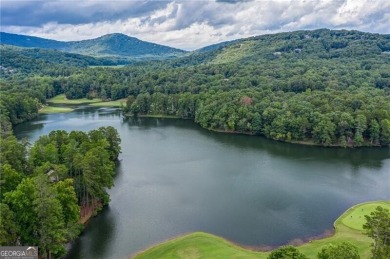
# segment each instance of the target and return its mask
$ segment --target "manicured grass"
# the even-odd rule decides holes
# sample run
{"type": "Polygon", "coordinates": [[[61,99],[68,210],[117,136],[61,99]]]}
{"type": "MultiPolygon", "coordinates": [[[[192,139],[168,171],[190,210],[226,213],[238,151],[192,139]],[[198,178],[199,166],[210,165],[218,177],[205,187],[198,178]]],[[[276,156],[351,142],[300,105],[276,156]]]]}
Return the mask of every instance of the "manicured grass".
{"type": "MultiPolygon", "coordinates": [[[[64,94],[61,94],[47,100],[48,103],[56,104],[73,105],[83,104],[100,107],[121,107],[126,105],[126,103],[127,99],[121,99],[113,101],[102,101],[102,99],[98,98],[90,99],[84,98],[78,99],[74,99],[70,100],[66,98],[64,94]]],[[[57,111],[61,112],[60,109],[57,111]]],[[[55,112],[54,109],[53,112],[55,112]]]]}
{"type": "Polygon", "coordinates": [[[103,101],[89,104],[92,106],[105,107],[122,107],[126,106],[127,99],[123,98],[125,99],[121,99],[113,101],[103,101]]]}
{"type": "MultiPolygon", "coordinates": [[[[266,258],[270,252],[258,252],[240,247],[220,237],[205,233],[200,232],[196,232],[177,238],[173,239],[155,246],[136,255],[135,258],[220,258],[266,258]]],[[[333,236],[321,239],[311,241],[301,246],[297,247],[300,251],[310,258],[315,258],[320,250],[325,246],[332,244],[336,245],[343,242],[349,242],[358,247],[361,258],[369,258],[372,240],[363,233],[361,225],[364,225],[364,215],[370,214],[377,206],[381,206],[390,210],[390,201],[376,201],[359,204],[349,209],[334,222],[335,232],[333,236]]]]}
{"type": "Polygon", "coordinates": [[[185,258],[189,259],[202,258],[213,258],[217,259],[234,258],[266,258],[268,253],[260,253],[242,248],[222,238],[206,233],[200,232],[196,232],[177,238],[173,239],[153,247],[135,256],[136,259],[149,258],[162,258],[166,259],[185,258]]]}
{"type": "Polygon", "coordinates": [[[49,103],[60,104],[88,104],[101,102],[103,101],[99,98],[89,99],[85,98],[77,99],[70,100],[66,98],[64,94],[60,94],[62,95],[58,95],[46,101],[49,103]]]}
{"type": "Polygon", "coordinates": [[[343,242],[350,242],[358,248],[361,258],[370,258],[370,251],[371,247],[370,245],[372,241],[370,238],[363,234],[362,226],[365,222],[364,215],[369,215],[377,206],[381,206],[390,210],[390,201],[375,201],[355,205],[349,209],[336,220],[334,224],[336,230],[334,235],[328,238],[316,240],[298,247],[300,251],[311,258],[315,258],[317,254],[325,245],[332,244],[336,245],[343,242]],[[358,221],[353,219],[358,216],[358,221]]]}
{"type": "Polygon", "coordinates": [[[46,106],[39,110],[39,113],[43,113],[47,114],[52,113],[59,113],[72,112],[74,109],[67,107],[56,107],[50,106],[46,106]]]}
{"type": "Polygon", "coordinates": [[[389,203],[381,202],[382,203],[377,202],[379,203],[369,203],[358,205],[360,206],[353,207],[349,210],[352,210],[348,213],[348,217],[346,216],[342,217],[342,223],[347,226],[353,229],[359,230],[363,230],[363,225],[366,221],[364,216],[369,214],[373,211],[374,211],[377,206],[381,206],[390,210],[390,206],[389,203]]]}

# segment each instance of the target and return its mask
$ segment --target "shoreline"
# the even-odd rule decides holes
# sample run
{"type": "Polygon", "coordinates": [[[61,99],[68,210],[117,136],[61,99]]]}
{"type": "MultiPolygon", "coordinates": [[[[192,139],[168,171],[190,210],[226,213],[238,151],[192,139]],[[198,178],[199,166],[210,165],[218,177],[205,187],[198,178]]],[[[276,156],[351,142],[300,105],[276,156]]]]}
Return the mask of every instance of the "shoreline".
{"type": "Polygon", "coordinates": [[[266,137],[265,135],[248,132],[232,131],[219,129],[215,129],[203,128],[210,131],[219,133],[232,134],[243,135],[264,137],[264,138],[282,143],[287,143],[296,145],[311,146],[315,147],[334,148],[348,148],[352,149],[355,148],[359,148],[370,147],[368,148],[375,147],[383,147],[385,146],[375,145],[367,145],[355,146],[351,145],[343,146],[335,144],[328,145],[324,145],[318,144],[309,139],[307,140],[294,140],[290,141],[280,140],[275,139],[266,137]]]}
{"type": "MultiPolygon", "coordinates": [[[[307,248],[309,246],[314,246],[315,243],[327,241],[329,239],[329,244],[332,243],[332,239],[336,239],[338,235],[344,234],[343,228],[349,229],[352,233],[361,235],[364,237],[361,230],[354,229],[344,224],[342,220],[357,209],[356,208],[367,205],[385,205],[385,208],[390,209],[390,200],[378,200],[374,201],[369,201],[356,204],[344,211],[333,223],[333,230],[325,230],[323,234],[320,235],[302,239],[297,238],[290,241],[286,244],[277,246],[263,245],[250,246],[243,245],[220,236],[204,232],[191,232],[176,236],[149,246],[141,251],[128,255],[128,258],[135,258],[142,257],[144,253],[156,251],[163,248],[171,243],[178,242],[197,236],[205,236],[209,238],[218,240],[225,244],[226,244],[240,250],[244,250],[250,252],[258,253],[258,256],[267,255],[273,250],[286,245],[291,245],[297,248],[307,248]]],[[[371,247],[369,243],[367,247],[371,247]]],[[[366,237],[369,241],[370,238],[366,237]]]]}
{"type": "MultiPolygon", "coordinates": [[[[137,116],[127,113],[122,115],[127,118],[133,117],[146,118],[176,119],[187,120],[191,120],[202,128],[212,132],[231,134],[254,136],[259,136],[275,141],[283,143],[287,143],[297,145],[309,146],[327,148],[342,148],[346,149],[361,148],[381,148],[387,146],[376,145],[363,143],[365,144],[358,146],[348,145],[344,146],[337,144],[324,145],[316,143],[312,139],[302,140],[291,140],[291,141],[272,139],[274,138],[269,138],[264,135],[251,132],[245,132],[229,130],[217,129],[205,128],[201,126],[193,120],[189,118],[183,118],[179,116],[174,115],[152,114],[138,114],[137,116]]],[[[60,101],[58,99],[64,95],[60,95],[47,100],[48,105],[39,110],[38,114],[49,114],[67,112],[71,112],[75,110],[70,107],[74,107],[80,105],[84,105],[92,107],[121,108],[125,102],[126,104],[125,99],[121,99],[113,101],[104,101],[92,99],[92,100],[85,99],[80,99],[60,101]],[[64,105],[62,106],[50,106],[50,104],[59,105],[64,105]],[[45,109],[45,108],[49,110],[47,112],[41,111],[45,109]]]]}
{"type": "Polygon", "coordinates": [[[124,114],[125,117],[130,118],[128,117],[137,118],[153,118],[170,119],[178,119],[187,120],[183,118],[182,118],[178,116],[172,115],[161,115],[157,114],[153,115],[149,114],[141,114],[136,116],[132,115],[124,114]]]}
{"type": "Polygon", "coordinates": [[[103,207],[100,202],[95,203],[97,204],[91,204],[90,206],[80,207],[80,216],[79,223],[84,225],[86,227],[91,219],[99,214],[103,207]]]}
{"type": "Polygon", "coordinates": [[[278,140],[266,137],[265,135],[248,132],[235,131],[229,130],[217,129],[205,128],[201,126],[193,120],[189,118],[183,118],[179,116],[171,115],[163,115],[159,114],[155,115],[145,114],[139,114],[136,116],[127,113],[122,115],[129,119],[130,117],[137,118],[135,117],[144,118],[152,118],[173,119],[190,120],[194,123],[198,125],[202,128],[212,132],[228,134],[235,135],[239,135],[256,136],[263,137],[270,140],[275,141],[282,143],[286,143],[290,144],[308,146],[316,147],[331,148],[341,148],[346,149],[346,148],[350,149],[359,148],[381,148],[387,146],[373,145],[367,145],[355,146],[351,145],[343,146],[335,144],[327,145],[318,144],[310,140],[291,140],[293,141],[278,140]]]}

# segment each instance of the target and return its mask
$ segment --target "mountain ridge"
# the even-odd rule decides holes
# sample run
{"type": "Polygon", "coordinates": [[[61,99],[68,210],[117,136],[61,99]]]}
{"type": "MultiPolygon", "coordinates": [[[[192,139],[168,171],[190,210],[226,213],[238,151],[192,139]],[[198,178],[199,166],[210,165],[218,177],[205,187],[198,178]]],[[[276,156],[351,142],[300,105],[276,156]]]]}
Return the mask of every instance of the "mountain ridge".
{"type": "Polygon", "coordinates": [[[142,57],[174,57],[186,53],[186,51],[146,41],[120,33],[107,34],[96,38],[86,40],[74,41],[59,41],[32,36],[19,34],[15,34],[4,32],[0,32],[0,43],[3,44],[21,47],[48,49],[55,49],[60,51],[92,56],[96,57],[113,56],[117,56],[133,58],[142,57]]]}
{"type": "Polygon", "coordinates": [[[388,55],[390,52],[390,34],[371,33],[353,30],[332,30],[323,28],[314,30],[302,30],[259,35],[214,44],[191,52],[191,55],[187,55],[173,60],[174,66],[209,64],[219,65],[224,64],[256,64],[261,61],[284,60],[297,61],[295,60],[320,59],[325,60],[358,56],[367,57],[370,55],[388,55]]]}

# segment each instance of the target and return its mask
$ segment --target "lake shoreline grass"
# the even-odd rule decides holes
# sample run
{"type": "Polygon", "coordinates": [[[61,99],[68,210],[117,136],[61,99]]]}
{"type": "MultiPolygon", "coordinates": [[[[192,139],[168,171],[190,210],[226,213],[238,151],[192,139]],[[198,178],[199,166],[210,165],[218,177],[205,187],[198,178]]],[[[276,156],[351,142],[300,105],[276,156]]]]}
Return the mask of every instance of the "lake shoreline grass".
{"type": "Polygon", "coordinates": [[[61,113],[65,113],[74,111],[74,109],[69,107],[63,107],[47,106],[43,106],[39,111],[40,114],[46,114],[61,113]]]}
{"type": "MultiPolygon", "coordinates": [[[[145,258],[234,258],[238,257],[253,258],[267,258],[270,252],[265,252],[239,245],[226,239],[210,234],[202,232],[194,232],[168,240],[148,248],[129,257],[138,259],[145,258]]],[[[348,209],[341,215],[337,218],[333,224],[334,232],[332,235],[319,239],[313,238],[306,242],[296,246],[301,252],[310,258],[315,258],[319,251],[324,247],[330,244],[336,245],[345,242],[349,242],[358,247],[361,258],[368,258],[370,254],[371,244],[372,240],[364,234],[362,230],[354,224],[354,216],[362,216],[360,212],[364,211],[365,215],[368,214],[378,206],[381,206],[390,209],[390,201],[375,201],[360,203],[355,205],[348,209]]]]}
{"type": "Polygon", "coordinates": [[[67,99],[65,95],[66,94],[61,94],[47,100],[47,103],[55,104],[74,105],[89,104],[93,103],[102,102],[102,99],[98,98],[90,99],[85,98],[75,99],[67,99]]]}
{"type": "Polygon", "coordinates": [[[110,101],[104,101],[99,98],[89,99],[85,98],[77,99],[73,99],[71,100],[66,98],[64,94],[61,94],[47,100],[48,105],[43,107],[40,111],[40,113],[55,113],[70,112],[74,110],[72,106],[79,105],[86,105],[96,107],[118,108],[125,107],[127,99],[126,98],[110,101]],[[64,105],[62,106],[55,106],[57,105],[64,105]]]}
{"type": "Polygon", "coordinates": [[[90,106],[101,107],[125,107],[127,100],[125,99],[117,99],[119,100],[109,101],[104,101],[91,103],[89,104],[90,106]]]}

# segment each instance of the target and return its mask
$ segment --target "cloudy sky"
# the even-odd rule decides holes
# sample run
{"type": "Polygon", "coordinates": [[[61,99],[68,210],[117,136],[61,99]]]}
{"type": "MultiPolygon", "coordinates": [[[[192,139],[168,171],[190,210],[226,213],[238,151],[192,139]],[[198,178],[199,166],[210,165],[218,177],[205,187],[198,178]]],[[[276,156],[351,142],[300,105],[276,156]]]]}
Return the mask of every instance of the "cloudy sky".
{"type": "Polygon", "coordinates": [[[93,38],[109,33],[120,32],[140,39],[183,49],[190,50],[228,40],[275,32],[322,28],[341,29],[354,29],[364,31],[390,34],[390,0],[276,0],[272,1],[264,0],[178,0],[164,1],[86,0],[1,0],[1,31],[31,35],[59,40],[80,40],[93,38]]]}

